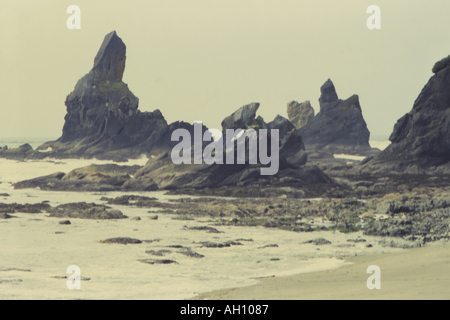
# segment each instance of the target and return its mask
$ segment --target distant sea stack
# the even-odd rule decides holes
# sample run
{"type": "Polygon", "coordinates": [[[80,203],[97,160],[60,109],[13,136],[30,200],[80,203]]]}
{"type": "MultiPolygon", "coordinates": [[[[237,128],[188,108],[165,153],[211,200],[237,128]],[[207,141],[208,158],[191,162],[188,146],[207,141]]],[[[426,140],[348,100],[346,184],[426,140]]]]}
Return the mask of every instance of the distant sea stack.
{"type": "Polygon", "coordinates": [[[38,147],[37,150],[53,149],[48,155],[60,157],[93,157],[120,161],[138,157],[144,154],[148,155],[171,149],[176,143],[170,141],[171,132],[177,128],[184,128],[193,133],[193,126],[187,123],[179,122],[168,125],[161,112],[157,110],[150,112],[140,112],[138,108],[139,100],[122,80],[125,68],[126,56],[126,46],[117,33],[114,31],[106,35],[96,56],[92,70],[78,81],[73,91],[67,97],[65,103],[67,111],[61,137],[55,141],[48,142],[38,147]]]}
{"type": "Polygon", "coordinates": [[[394,172],[439,174],[443,173],[450,174],[450,56],[435,64],[432,70],[435,74],[428,81],[415,101],[412,110],[398,120],[389,139],[392,143],[384,150],[359,169],[366,172],[385,173],[394,172]]]}
{"type": "Polygon", "coordinates": [[[319,99],[320,107],[320,112],[312,118],[311,114],[309,101],[297,109],[301,110],[297,112],[292,112],[292,108],[295,108],[295,101],[288,104],[288,110],[289,118],[295,123],[304,142],[307,151],[312,150],[316,150],[334,152],[359,153],[372,150],[369,144],[369,138],[370,134],[363,116],[358,96],[354,95],[346,100],[339,99],[332,81],[329,79],[321,86],[321,95],[319,99]],[[301,116],[305,113],[310,116],[301,116]],[[302,121],[307,124],[301,125],[302,121]],[[301,119],[300,123],[296,120],[301,119]]]}

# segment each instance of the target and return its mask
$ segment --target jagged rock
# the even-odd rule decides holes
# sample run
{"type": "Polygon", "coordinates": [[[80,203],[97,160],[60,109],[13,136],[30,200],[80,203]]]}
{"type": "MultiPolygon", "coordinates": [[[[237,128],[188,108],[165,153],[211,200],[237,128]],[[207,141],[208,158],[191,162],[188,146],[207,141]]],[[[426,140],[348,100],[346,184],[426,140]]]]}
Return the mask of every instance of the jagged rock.
{"type": "Polygon", "coordinates": [[[309,120],[314,117],[314,110],[311,105],[309,100],[302,103],[298,103],[297,101],[293,101],[287,104],[287,111],[288,117],[292,124],[298,129],[306,125],[309,120]]]}
{"type": "Polygon", "coordinates": [[[389,139],[392,143],[384,150],[362,166],[355,168],[359,171],[379,173],[397,172],[416,173],[430,173],[434,174],[445,173],[450,173],[450,69],[446,65],[447,58],[437,63],[433,70],[436,74],[431,77],[415,101],[411,111],[398,120],[389,139]]]}
{"type": "Polygon", "coordinates": [[[283,166],[283,161],[286,160],[291,165],[297,167],[301,166],[305,164],[307,160],[307,154],[305,150],[305,146],[302,138],[298,131],[290,121],[283,117],[279,115],[277,115],[274,120],[270,122],[266,125],[269,130],[275,129],[279,129],[279,157],[281,165],[283,166]]]}
{"type": "Polygon", "coordinates": [[[319,99],[320,105],[320,112],[308,121],[304,126],[299,129],[299,132],[302,137],[307,151],[320,149],[335,152],[359,152],[372,150],[369,144],[369,138],[370,134],[366,124],[363,118],[358,96],[354,95],[346,100],[342,100],[338,98],[334,85],[329,78],[321,88],[321,95],[319,99]]]}
{"type": "Polygon", "coordinates": [[[271,123],[265,123],[261,116],[256,117],[256,112],[259,107],[259,103],[252,103],[242,107],[222,121],[222,142],[224,146],[222,157],[224,164],[185,164],[175,165],[168,153],[164,152],[150,160],[144,167],[138,170],[132,179],[126,182],[123,186],[125,190],[135,190],[156,184],[159,189],[170,189],[191,188],[200,189],[230,185],[236,185],[240,183],[251,183],[261,178],[261,164],[249,164],[249,142],[245,146],[245,159],[240,155],[245,164],[238,164],[237,144],[235,144],[233,160],[234,164],[227,164],[226,129],[241,129],[245,130],[254,129],[258,136],[260,129],[268,129],[268,141],[267,145],[270,153],[270,130],[279,129],[279,171],[288,168],[298,168],[306,164],[307,156],[302,139],[290,121],[278,115],[271,123]]]}
{"type": "Polygon", "coordinates": [[[126,50],[126,46],[118,36],[115,31],[113,31],[105,36],[105,38],[94,60],[94,65],[92,70],[95,78],[99,79],[103,81],[117,82],[121,81],[125,68],[126,50]]]}
{"type": "Polygon", "coordinates": [[[321,95],[319,99],[320,106],[326,103],[334,102],[339,100],[333,83],[330,78],[322,85],[321,90],[321,95]]]}
{"type": "MultiPolygon", "coordinates": [[[[290,183],[333,183],[319,169],[303,168],[307,161],[307,156],[301,135],[289,120],[278,115],[272,122],[266,124],[260,116],[256,117],[256,112],[259,107],[258,102],[243,106],[223,121],[223,132],[225,137],[227,129],[240,129],[247,130],[251,129],[255,130],[258,146],[260,141],[259,136],[262,129],[267,129],[267,151],[262,151],[260,146],[253,151],[250,147],[250,143],[245,143],[244,153],[238,152],[238,146],[235,141],[234,153],[231,157],[234,163],[229,163],[229,150],[224,146],[222,153],[222,163],[208,164],[204,162],[195,165],[193,148],[189,149],[190,155],[190,163],[175,164],[172,159],[172,151],[165,150],[148,161],[146,165],[140,168],[114,165],[90,166],[74,170],[67,174],[59,173],[16,183],[15,188],[39,187],[44,190],[97,191],[130,190],[149,191],[161,189],[169,190],[187,188],[201,189],[225,186],[240,186],[255,183],[264,185],[275,179],[278,184],[286,182],[290,183]],[[278,130],[278,144],[279,150],[278,157],[272,154],[272,130],[278,130]],[[262,164],[261,157],[261,151],[271,155],[270,162],[262,164]],[[273,170],[271,174],[262,175],[262,168],[271,166],[273,170]],[[256,164],[249,162],[251,152],[257,153],[256,164]],[[290,173],[290,181],[286,176],[285,171],[290,173]],[[238,164],[239,160],[245,162],[238,164]]],[[[225,144],[226,138],[217,142],[225,144]]],[[[202,134],[206,131],[206,127],[202,126],[202,134]]],[[[203,149],[211,142],[206,142],[202,147],[203,149]]],[[[183,125],[187,130],[191,127],[183,125]]],[[[194,137],[192,133],[191,142],[194,137]]]]}
{"type": "Polygon", "coordinates": [[[37,148],[37,150],[45,150],[50,147],[51,151],[44,153],[36,152],[45,157],[82,157],[87,158],[94,157],[103,160],[125,161],[130,158],[138,158],[143,154],[148,156],[172,149],[178,143],[171,141],[171,133],[178,128],[186,128],[193,134],[193,125],[182,122],[176,122],[168,125],[161,112],[157,110],[150,112],[142,112],[138,110],[139,99],[129,90],[128,85],[121,80],[125,69],[126,47],[115,31],[105,35],[104,40],[94,60],[94,64],[92,70],[78,81],[73,91],[67,97],[65,103],[67,110],[62,136],[58,140],[47,142],[37,148]]]}
{"type": "Polygon", "coordinates": [[[235,112],[231,115],[225,118],[222,122],[222,126],[224,133],[226,129],[245,129],[249,127],[254,124],[255,120],[256,112],[261,104],[257,103],[252,103],[242,107],[235,112]]]}

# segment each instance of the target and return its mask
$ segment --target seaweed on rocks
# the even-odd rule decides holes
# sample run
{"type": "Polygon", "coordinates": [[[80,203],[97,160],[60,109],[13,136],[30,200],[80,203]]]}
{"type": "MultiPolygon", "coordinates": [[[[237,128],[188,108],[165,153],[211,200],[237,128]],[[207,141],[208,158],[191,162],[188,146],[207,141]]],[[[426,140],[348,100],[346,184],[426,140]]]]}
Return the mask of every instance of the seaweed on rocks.
{"type": "Polygon", "coordinates": [[[141,240],[127,237],[118,237],[116,238],[110,238],[105,240],[101,240],[98,242],[103,243],[109,243],[126,244],[139,244],[143,242],[141,240]]]}
{"type": "Polygon", "coordinates": [[[79,202],[77,203],[70,203],[58,205],[57,207],[47,209],[47,212],[50,213],[49,217],[70,218],[95,219],[124,219],[129,218],[120,211],[115,209],[111,209],[104,205],[98,205],[94,203],[79,202]]]}

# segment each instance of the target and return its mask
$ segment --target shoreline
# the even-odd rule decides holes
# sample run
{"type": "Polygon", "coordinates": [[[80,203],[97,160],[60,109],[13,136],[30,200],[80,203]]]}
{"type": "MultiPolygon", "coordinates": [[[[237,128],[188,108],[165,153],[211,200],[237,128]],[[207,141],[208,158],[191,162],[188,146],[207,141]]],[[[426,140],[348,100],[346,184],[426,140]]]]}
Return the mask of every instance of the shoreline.
{"type": "Polygon", "coordinates": [[[450,245],[446,243],[436,243],[418,248],[406,249],[402,252],[378,253],[357,256],[344,260],[351,263],[337,268],[324,271],[309,272],[283,277],[273,277],[261,279],[259,283],[251,286],[230,288],[202,293],[188,300],[332,300],[379,300],[386,299],[391,300],[406,299],[410,300],[437,299],[450,299],[450,245]],[[367,289],[367,279],[372,275],[366,272],[369,265],[376,265],[380,267],[380,289],[367,289]]]}

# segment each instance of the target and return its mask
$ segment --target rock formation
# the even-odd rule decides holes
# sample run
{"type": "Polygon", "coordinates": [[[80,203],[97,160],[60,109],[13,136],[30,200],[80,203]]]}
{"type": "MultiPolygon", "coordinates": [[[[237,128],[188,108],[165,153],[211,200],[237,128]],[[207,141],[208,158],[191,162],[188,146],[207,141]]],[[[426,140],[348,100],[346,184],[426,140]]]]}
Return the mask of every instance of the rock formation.
{"type": "MultiPolygon", "coordinates": [[[[76,169],[66,174],[60,172],[50,175],[20,182],[15,184],[14,188],[31,188],[40,187],[44,190],[110,191],[114,190],[131,191],[149,191],[161,189],[174,189],[193,188],[197,189],[216,188],[227,186],[241,187],[251,185],[258,188],[264,186],[297,184],[302,185],[330,185],[335,183],[315,166],[306,166],[307,156],[302,139],[297,130],[288,120],[278,115],[273,121],[266,123],[260,116],[256,117],[256,113],[259,107],[259,103],[252,103],[241,108],[222,121],[224,137],[228,129],[254,129],[258,147],[256,151],[258,155],[256,163],[250,163],[249,159],[252,151],[249,142],[245,142],[244,152],[245,158],[242,164],[238,162],[242,155],[237,152],[238,143],[234,141],[234,154],[226,148],[223,141],[217,140],[217,146],[224,146],[222,151],[216,149],[216,156],[222,156],[223,163],[216,163],[208,164],[203,161],[195,165],[195,146],[181,151],[189,153],[190,163],[174,164],[172,151],[165,151],[153,158],[142,168],[112,165],[92,166],[76,169]],[[271,157],[270,163],[261,161],[261,153],[259,139],[261,129],[267,129],[268,140],[272,139],[273,130],[277,129],[279,133],[278,139],[275,143],[279,147],[279,151],[276,163],[276,170],[274,174],[262,175],[262,168],[272,167],[276,154],[272,156],[271,141],[267,143],[268,149],[267,155],[271,157]],[[230,152],[233,161],[229,164],[228,157],[230,152]]],[[[207,150],[202,146],[202,151],[207,150]]]]}
{"type": "Polygon", "coordinates": [[[369,143],[369,138],[370,134],[366,124],[363,118],[358,96],[354,95],[346,100],[342,100],[338,98],[333,82],[329,79],[321,86],[321,95],[319,99],[320,107],[320,112],[316,115],[308,120],[306,124],[299,128],[299,132],[303,139],[307,150],[321,150],[335,152],[357,153],[371,150],[369,143]]]}
{"type": "Polygon", "coordinates": [[[293,101],[287,104],[287,111],[288,117],[291,123],[298,129],[306,125],[309,120],[314,117],[314,110],[311,105],[309,100],[302,103],[298,103],[297,101],[293,101]]]}
{"type": "MultiPolygon", "coordinates": [[[[307,156],[302,137],[291,122],[279,115],[267,124],[261,116],[255,117],[260,103],[252,103],[242,107],[222,121],[222,139],[215,142],[202,140],[207,127],[202,126],[200,131],[197,126],[182,122],[167,123],[159,110],[144,113],[138,110],[138,99],[122,80],[126,58],[126,46],[114,31],[104,37],[105,38],[95,58],[92,70],[79,80],[65,102],[67,109],[62,135],[58,140],[48,142],[38,147],[36,151],[27,145],[21,146],[22,153],[44,157],[77,157],[107,159],[122,161],[143,155],[155,156],[141,169],[124,167],[119,170],[113,166],[92,166],[78,169],[66,174],[58,173],[17,183],[15,188],[41,187],[47,190],[145,190],[219,187],[223,186],[268,185],[272,183],[291,184],[317,183],[332,184],[332,180],[315,166],[306,166],[307,156]],[[232,140],[226,140],[228,129],[254,130],[255,137],[247,134],[240,139],[240,133],[232,140]],[[205,152],[215,159],[223,159],[212,163],[203,161],[205,152]],[[178,129],[183,129],[179,139],[172,142],[172,133],[178,129]],[[233,154],[227,143],[235,144],[233,154]],[[240,152],[240,142],[244,142],[244,152],[240,152]],[[178,154],[174,147],[178,148],[179,161],[172,160],[178,154]],[[202,144],[200,149],[194,142],[200,140],[202,144]],[[267,145],[260,144],[266,136],[267,145]]],[[[17,151],[1,150],[11,156],[17,151]]]]}
{"type": "MultiPolygon", "coordinates": [[[[225,163],[226,153],[225,143],[223,140],[223,164],[214,163],[210,165],[204,163],[196,165],[190,164],[174,165],[169,154],[164,153],[148,162],[145,167],[137,171],[133,178],[124,184],[123,188],[127,190],[141,190],[156,183],[159,189],[199,188],[216,187],[231,185],[244,185],[256,182],[264,177],[270,180],[271,176],[261,176],[261,163],[258,157],[258,164],[249,164],[249,143],[245,143],[245,164],[237,164],[237,144],[234,149],[234,164],[225,163]]],[[[275,177],[286,176],[286,170],[291,170],[288,175],[293,179],[298,179],[302,175],[304,180],[312,168],[304,169],[300,168],[306,163],[307,157],[301,137],[295,128],[287,119],[277,116],[274,121],[267,124],[260,116],[256,117],[256,113],[259,107],[259,103],[252,103],[242,107],[222,121],[222,132],[224,138],[228,129],[254,129],[258,136],[260,129],[268,129],[269,134],[271,129],[279,129],[279,171],[275,177]]],[[[312,175],[322,177],[317,179],[324,183],[330,183],[327,177],[316,168],[312,175]]]]}
{"type": "Polygon", "coordinates": [[[73,91],[67,97],[65,103],[67,110],[62,135],[58,140],[45,143],[37,148],[37,150],[53,149],[46,155],[56,157],[95,157],[101,159],[123,160],[139,157],[143,154],[150,155],[169,150],[177,143],[170,140],[171,132],[177,128],[185,128],[193,132],[192,124],[178,122],[168,125],[160,111],[156,110],[152,112],[139,112],[138,107],[139,99],[132,93],[122,79],[125,68],[126,54],[126,46],[114,31],[105,36],[104,40],[95,58],[92,70],[78,81],[73,91]]]}
{"type": "Polygon", "coordinates": [[[396,172],[419,173],[450,173],[450,59],[446,58],[436,63],[432,70],[437,73],[431,77],[415,101],[411,111],[398,120],[389,139],[392,143],[384,150],[361,168],[364,172],[374,172],[383,173],[396,172]]]}

